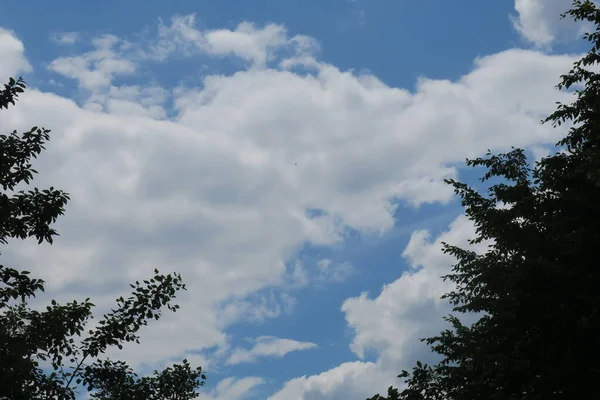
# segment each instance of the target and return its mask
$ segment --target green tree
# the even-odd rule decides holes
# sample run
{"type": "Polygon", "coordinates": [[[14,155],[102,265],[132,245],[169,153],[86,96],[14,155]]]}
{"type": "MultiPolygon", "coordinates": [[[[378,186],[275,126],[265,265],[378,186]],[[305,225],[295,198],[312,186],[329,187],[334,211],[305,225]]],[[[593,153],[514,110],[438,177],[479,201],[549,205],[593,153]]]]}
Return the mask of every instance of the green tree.
{"type": "MultiPolygon", "coordinates": [[[[74,399],[79,391],[90,391],[92,398],[117,400],[174,399],[182,400],[196,398],[198,389],[206,379],[200,367],[192,368],[186,360],[149,376],[139,377],[126,363],[100,358],[110,345],[120,347],[126,342],[139,342],[137,331],[151,319],[159,319],[163,308],[176,312],[178,305],[172,303],[177,291],[186,289],[179,274],[161,275],[157,270],[151,279],[132,284],[133,291],[130,297],[117,299],[117,307],[101,317],[96,328],[86,330],[86,324],[92,317],[93,305],[88,298],[80,302],[75,301],[62,305],[53,300],[42,312],[29,307],[27,302],[44,288],[44,280],[31,278],[29,272],[0,265],[0,399],[12,400],[49,399],[74,399]]],[[[49,129],[34,127],[20,135],[15,131],[8,135],[0,135],[0,245],[6,245],[9,238],[18,239],[35,238],[39,242],[52,242],[57,233],[51,226],[63,212],[69,195],[53,188],[42,190],[36,188],[27,191],[18,189],[29,184],[36,172],[32,166],[32,159],[40,154],[49,138],[49,129]]],[[[0,92],[0,109],[13,105],[26,86],[22,79],[15,81],[12,77],[0,92]]]]}
{"type": "Polygon", "coordinates": [[[531,167],[522,149],[467,161],[468,166],[485,167],[484,182],[493,178],[502,183],[490,184],[485,195],[460,181],[448,180],[461,199],[467,215],[476,227],[476,237],[471,243],[493,242],[483,255],[445,243],[443,251],[458,260],[446,277],[455,284],[457,289],[443,296],[453,305],[454,314],[481,313],[481,318],[471,326],[464,325],[455,314],[446,318],[451,327],[434,337],[423,339],[443,361],[431,367],[417,363],[411,374],[404,370],[399,377],[406,378],[406,388],[401,391],[390,388],[387,397],[376,395],[371,400],[378,400],[570,399],[589,399],[598,395],[600,343],[600,270],[598,266],[600,242],[600,75],[597,71],[600,60],[600,10],[593,2],[573,1],[572,8],[561,16],[592,24],[594,31],[584,36],[592,45],[588,53],[574,65],[570,72],[562,76],[558,88],[564,90],[575,89],[575,101],[570,104],[558,104],[557,110],[542,122],[554,125],[569,124],[568,134],[557,145],[557,151],[531,167]]]}

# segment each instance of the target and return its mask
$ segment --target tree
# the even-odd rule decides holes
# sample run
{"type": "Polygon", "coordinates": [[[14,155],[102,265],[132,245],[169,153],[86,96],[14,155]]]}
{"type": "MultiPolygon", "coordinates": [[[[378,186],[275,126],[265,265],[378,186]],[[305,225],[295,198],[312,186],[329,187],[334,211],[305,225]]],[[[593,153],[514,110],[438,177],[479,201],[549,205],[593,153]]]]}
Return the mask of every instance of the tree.
{"type": "Polygon", "coordinates": [[[446,277],[456,285],[456,289],[444,296],[453,306],[454,314],[480,313],[481,319],[467,327],[455,314],[445,318],[452,326],[435,337],[423,339],[443,360],[434,366],[417,364],[411,373],[404,371],[398,376],[406,379],[406,388],[401,391],[390,388],[387,398],[377,395],[370,400],[562,399],[585,399],[596,396],[600,377],[600,337],[597,330],[600,325],[600,271],[598,267],[600,239],[600,79],[597,66],[600,62],[600,9],[589,0],[573,2],[572,8],[561,16],[590,23],[596,29],[584,36],[593,47],[563,76],[558,88],[564,90],[583,87],[574,91],[576,100],[570,104],[558,104],[557,110],[541,122],[555,126],[570,123],[568,134],[557,145],[557,152],[530,166],[524,151],[520,149],[467,161],[467,165],[483,167],[487,170],[481,180],[498,179],[501,183],[490,185],[485,195],[463,183],[448,179],[460,197],[466,213],[476,228],[476,237],[471,243],[492,242],[484,255],[444,243],[443,251],[458,260],[446,277]]]}
{"type": "MultiPolygon", "coordinates": [[[[179,307],[172,302],[177,291],[186,289],[179,274],[160,274],[157,269],[151,279],[132,284],[133,291],[130,297],[117,299],[117,307],[102,316],[96,328],[85,330],[86,324],[92,317],[93,305],[89,298],[79,302],[75,301],[62,305],[53,300],[42,312],[28,307],[28,301],[45,288],[43,280],[29,277],[31,273],[0,265],[0,399],[74,399],[79,389],[91,392],[91,398],[111,400],[174,399],[182,400],[196,398],[198,389],[206,379],[200,367],[192,368],[187,360],[149,376],[140,377],[124,362],[98,358],[111,346],[121,347],[126,342],[139,342],[137,331],[151,319],[159,320],[163,307],[175,312],[179,307]]],[[[16,189],[29,184],[37,172],[32,167],[32,159],[40,154],[49,138],[49,129],[34,127],[20,135],[15,131],[8,135],[0,135],[0,244],[6,245],[9,238],[19,239],[36,238],[40,244],[45,241],[51,244],[57,233],[51,226],[64,211],[69,195],[52,187],[42,190],[35,188],[28,191],[16,189]]],[[[0,109],[12,106],[26,87],[22,79],[15,81],[12,77],[0,92],[0,109]]]]}

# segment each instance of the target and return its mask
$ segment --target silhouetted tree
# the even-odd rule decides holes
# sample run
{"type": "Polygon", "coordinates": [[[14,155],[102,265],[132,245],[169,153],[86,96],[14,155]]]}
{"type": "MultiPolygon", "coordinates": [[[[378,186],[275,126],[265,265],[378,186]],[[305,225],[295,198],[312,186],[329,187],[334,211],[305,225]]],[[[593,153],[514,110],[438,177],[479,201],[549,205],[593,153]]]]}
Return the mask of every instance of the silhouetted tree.
{"type": "Polygon", "coordinates": [[[501,183],[490,185],[486,195],[463,183],[448,179],[462,200],[466,214],[476,227],[476,237],[471,243],[493,242],[484,255],[444,243],[444,251],[457,259],[448,278],[457,288],[444,296],[454,307],[454,313],[481,313],[481,318],[472,325],[464,325],[455,314],[446,318],[452,327],[434,337],[423,339],[443,359],[439,364],[429,366],[418,363],[411,373],[404,371],[399,377],[406,378],[407,387],[401,391],[390,388],[387,397],[376,395],[370,400],[463,400],[486,399],[562,400],[587,399],[598,396],[600,373],[598,362],[600,354],[600,267],[600,75],[597,71],[600,60],[600,9],[590,1],[576,1],[564,17],[591,23],[595,31],[584,36],[593,46],[562,79],[558,89],[568,90],[577,85],[576,100],[570,104],[559,104],[556,111],[543,121],[554,126],[570,123],[569,133],[556,145],[559,152],[541,159],[532,169],[522,149],[467,161],[468,166],[481,166],[487,169],[481,181],[497,178],[501,183]]]}

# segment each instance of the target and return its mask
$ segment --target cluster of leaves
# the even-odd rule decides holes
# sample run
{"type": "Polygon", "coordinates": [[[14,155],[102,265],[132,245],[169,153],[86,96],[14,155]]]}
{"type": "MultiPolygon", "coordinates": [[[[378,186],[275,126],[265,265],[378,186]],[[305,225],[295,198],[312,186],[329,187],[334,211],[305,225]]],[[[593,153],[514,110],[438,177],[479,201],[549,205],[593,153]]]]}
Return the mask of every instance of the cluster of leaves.
{"type": "Polygon", "coordinates": [[[468,327],[454,314],[446,318],[452,327],[433,337],[422,340],[443,358],[439,364],[429,366],[418,363],[411,373],[404,371],[399,377],[405,378],[406,387],[401,391],[390,386],[387,397],[376,395],[370,400],[402,400],[545,399],[587,399],[597,393],[600,371],[597,360],[600,353],[600,338],[596,330],[600,323],[600,270],[598,266],[598,249],[600,245],[600,74],[596,72],[600,63],[600,8],[590,1],[573,1],[572,9],[562,16],[589,23],[596,29],[584,36],[593,46],[562,78],[558,89],[583,88],[574,91],[577,100],[570,104],[558,104],[557,110],[542,122],[554,125],[570,124],[569,134],[556,144],[560,151],[539,161],[532,169],[522,149],[514,149],[510,152],[467,161],[467,165],[484,167],[487,171],[481,181],[497,178],[501,183],[490,185],[487,194],[482,194],[464,183],[448,180],[460,197],[467,215],[476,227],[476,237],[471,243],[492,242],[484,255],[444,243],[443,251],[458,260],[446,277],[456,285],[457,289],[443,296],[452,303],[455,314],[479,313],[482,318],[468,327]]]}
{"type": "MultiPolygon", "coordinates": [[[[86,330],[86,325],[92,317],[93,305],[88,298],[81,302],[75,301],[62,305],[53,300],[43,312],[30,308],[27,301],[44,289],[44,280],[31,278],[29,272],[0,265],[0,399],[75,399],[78,390],[88,390],[92,398],[137,400],[146,399],[192,399],[198,396],[197,390],[206,379],[200,367],[192,368],[186,360],[150,376],[140,377],[124,362],[98,358],[111,346],[121,348],[125,342],[139,342],[138,330],[152,319],[158,320],[164,307],[175,312],[179,306],[172,303],[177,291],[186,289],[179,274],[161,274],[156,269],[153,278],[130,285],[133,290],[130,297],[117,299],[117,307],[102,316],[95,328],[86,330]]],[[[64,211],[69,195],[53,188],[42,190],[36,188],[27,191],[16,189],[30,183],[36,173],[31,163],[44,149],[45,142],[49,140],[49,129],[34,127],[23,134],[0,135],[0,245],[5,245],[10,238],[17,239],[36,238],[38,242],[52,242],[57,233],[51,226],[64,211]]],[[[25,82],[12,79],[0,92],[0,109],[9,107],[25,89],[25,82]]]]}
{"type": "Polygon", "coordinates": [[[21,77],[16,82],[12,76],[9,80],[9,83],[4,85],[4,89],[0,91],[0,109],[7,109],[11,103],[14,106],[19,94],[24,92],[26,87],[25,83],[21,77]]]}

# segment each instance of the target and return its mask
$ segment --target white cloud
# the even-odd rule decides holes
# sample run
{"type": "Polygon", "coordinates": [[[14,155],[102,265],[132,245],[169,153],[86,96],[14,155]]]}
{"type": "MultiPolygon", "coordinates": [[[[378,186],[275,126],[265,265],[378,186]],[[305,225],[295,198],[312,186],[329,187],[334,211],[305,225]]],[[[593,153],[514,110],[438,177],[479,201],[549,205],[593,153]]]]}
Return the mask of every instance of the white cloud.
{"type": "Polygon", "coordinates": [[[157,86],[152,86],[142,87],[138,85],[130,86],[110,86],[107,91],[92,93],[87,100],[85,107],[93,109],[95,106],[100,111],[104,110],[108,113],[112,114],[144,116],[157,119],[164,119],[168,116],[164,106],[165,102],[170,98],[170,93],[166,90],[157,86]]]}
{"type": "Polygon", "coordinates": [[[275,24],[269,24],[260,29],[256,28],[254,24],[247,22],[240,23],[235,30],[222,29],[201,31],[195,27],[195,15],[173,17],[170,27],[161,23],[159,27],[159,39],[148,56],[163,60],[172,53],[178,51],[190,55],[197,53],[203,53],[215,56],[225,56],[232,55],[242,58],[257,67],[264,67],[268,62],[273,60],[275,51],[281,51],[287,48],[291,49],[295,55],[305,54],[318,48],[317,42],[307,36],[299,35],[292,37],[288,37],[285,27],[275,24]]]}
{"type": "Polygon", "coordinates": [[[316,344],[308,342],[304,342],[288,339],[283,339],[270,336],[262,336],[255,339],[255,345],[250,349],[236,348],[229,357],[226,364],[236,364],[254,362],[259,358],[264,357],[282,357],[291,352],[316,348],[316,344]]]}
{"type": "Polygon", "coordinates": [[[467,240],[475,236],[472,223],[462,215],[451,224],[448,231],[431,242],[428,231],[415,231],[403,253],[409,264],[411,269],[405,272],[394,282],[384,286],[382,292],[374,299],[369,299],[367,293],[362,293],[360,297],[347,299],[342,306],[348,325],[354,330],[355,335],[350,347],[354,353],[363,358],[367,350],[372,349],[388,358],[404,361],[406,357],[405,352],[409,351],[423,334],[432,333],[443,323],[441,316],[451,311],[446,301],[439,298],[453,288],[451,282],[442,280],[441,276],[447,273],[454,260],[449,256],[442,253],[442,242],[463,246],[467,246],[467,240]]]}
{"type": "Polygon", "coordinates": [[[80,87],[91,91],[95,91],[109,87],[115,76],[120,75],[128,75],[134,73],[136,69],[135,65],[132,61],[124,59],[119,50],[114,48],[121,40],[115,36],[107,34],[93,40],[94,50],[83,54],[79,56],[60,57],[52,61],[48,67],[55,72],[78,81],[80,87]]]}
{"type": "Polygon", "coordinates": [[[247,399],[254,388],[264,383],[263,379],[259,377],[247,377],[240,379],[233,378],[226,378],[219,382],[216,388],[207,394],[201,393],[198,398],[200,400],[240,400],[247,399]]]}
{"type": "Polygon", "coordinates": [[[68,45],[72,45],[79,41],[80,37],[79,33],[77,32],[62,32],[60,33],[56,33],[51,35],[51,37],[50,37],[52,41],[58,44],[68,45]]]}
{"type": "Polygon", "coordinates": [[[570,40],[578,38],[586,31],[587,27],[579,23],[574,23],[569,17],[561,20],[560,15],[570,9],[573,2],[570,0],[515,0],[515,9],[517,15],[511,17],[514,26],[524,39],[538,46],[546,47],[558,40],[570,40]]]}
{"type": "Polygon", "coordinates": [[[15,36],[13,32],[7,30],[0,27],[0,59],[3,61],[0,64],[0,79],[2,79],[2,83],[7,83],[9,77],[13,77],[16,79],[20,74],[33,71],[31,66],[24,55],[24,44],[15,36]]]}
{"type": "Polygon", "coordinates": [[[381,388],[387,388],[398,373],[396,371],[386,374],[381,371],[375,363],[362,361],[344,363],[319,375],[298,377],[286,382],[283,388],[275,394],[269,397],[268,400],[286,400],[290,399],[299,400],[340,399],[359,399],[374,395],[381,388]]]}
{"type": "MultiPolygon", "coordinates": [[[[398,385],[403,383],[395,378],[401,369],[410,369],[415,361],[423,356],[430,358],[424,345],[419,343],[419,338],[437,334],[445,327],[442,317],[450,312],[451,308],[446,301],[439,298],[453,288],[451,282],[442,282],[441,276],[449,272],[454,258],[442,253],[442,242],[467,247],[467,240],[474,237],[473,224],[464,216],[460,216],[449,225],[448,231],[431,240],[429,232],[422,230],[414,232],[402,255],[407,259],[411,268],[395,281],[384,286],[378,297],[371,299],[364,292],[358,297],[347,299],[342,306],[348,325],[355,332],[350,348],[360,358],[364,358],[366,351],[373,350],[377,356],[377,362],[362,362],[346,363],[315,376],[296,378],[286,383],[280,392],[273,395],[272,400],[285,399],[313,400],[347,398],[359,398],[383,392],[390,384],[398,385]]],[[[485,244],[473,249],[480,252],[485,249],[485,244]]]]}
{"type": "MultiPolygon", "coordinates": [[[[472,71],[456,81],[420,79],[415,92],[389,87],[372,75],[359,76],[313,59],[313,74],[300,74],[277,68],[260,68],[272,52],[287,50],[293,39],[273,28],[238,30],[246,47],[255,49],[243,56],[254,64],[232,75],[207,75],[201,87],[181,87],[171,92],[146,84],[117,86],[113,80],[116,75],[126,78],[143,60],[133,58],[128,42],[107,34],[94,42],[95,50],[78,56],[57,58],[50,66],[92,92],[82,105],[54,94],[30,90],[22,96],[19,107],[0,113],[1,126],[25,130],[35,123],[52,128],[52,139],[35,166],[41,173],[35,185],[51,184],[70,192],[73,199],[56,227],[62,235],[51,248],[29,242],[12,244],[3,255],[8,264],[23,265],[46,280],[48,294],[63,299],[92,297],[102,311],[113,305],[109,300],[127,291],[129,281],[149,276],[154,268],[180,271],[190,290],[177,296],[182,309],[142,331],[142,345],[127,346],[119,356],[134,364],[182,357],[214,346],[224,350],[230,345],[226,329],[249,313],[259,319],[273,317],[294,305],[291,297],[275,296],[273,301],[253,298],[257,292],[283,286],[299,250],[304,244],[329,245],[343,241],[348,227],[367,235],[389,231],[397,221],[392,217],[397,203],[447,202],[453,194],[440,179],[457,175],[453,165],[484,151],[553,143],[561,133],[539,124],[539,120],[554,108],[554,101],[567,99],[553,88],[558,76],[571,66],[574,57],[548,55],[533,51],[510,50],[477,60],[472,71]],[[164,107],[169,92],[174,102],[174,117],[168,118],[158,107],[164,107]],[[123,104],[111,107],[107,99],[117,99],[133,105],[125,113],[123,104]],[[309,209],[324,210],[317,218],[306,215],[309,209]]],[[[365,297],[346,303],[347,318],[357,331],[352,350],[357,352],[386,347],[386,339],[366,330],[352,317],[363,310],[380,310],[384,301],[365,297]]],[[[345,376],[373,370],[386,379],[391,376],[378,364],[359,362],[342,365],[332,373],[335,379],[304,377],[292,385],[335,394],[339,389],[327,389],[322,385],[349,384],[345,376]]],[[[239,46],[218,36],[209,51],[239,53],[239,46]]],[[[198,47],[195,28],[167,53],[198,47]]],[[[7,65],[23,65],[23,46],[8,54],[7,65]]],[[[299,55],[297,51],[285,52],[278,60],[282,63],[299,55]]],[[[0,43],[20,43],[9,32],[0,43]]],[[[396,332],[396,322],[390,321],[385,331],[396,332]]],[[[213,37],[208,30],[202,32],[202,38],[213,37]]]]}

